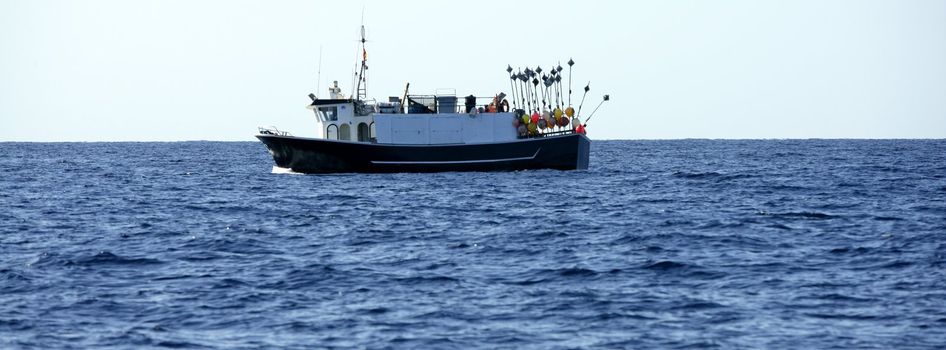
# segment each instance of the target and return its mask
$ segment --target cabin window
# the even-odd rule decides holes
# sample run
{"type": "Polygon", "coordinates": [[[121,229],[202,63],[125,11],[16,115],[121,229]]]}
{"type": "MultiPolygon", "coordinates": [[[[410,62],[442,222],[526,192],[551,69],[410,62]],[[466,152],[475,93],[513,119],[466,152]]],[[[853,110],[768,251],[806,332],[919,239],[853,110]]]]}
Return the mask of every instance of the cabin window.
{"type": "Polygon", "coordinates": [[[360,142],[366,142],[370,141],[370,129],[367,123],[362,122],[358,124],[357,136],[357,140],[360,142]]]}
{"type": "Polygon", "coordinates": [[[377,139],[375,123],[373,121],[369,126],[369,135],[370,139],[375,140],[377,139]]]}
{"type": "Polygon", "coordinates": [[[331,106],[329,107],[318,107],[318,109],[322,115],[324,121],[338,121],[338,106],[331,106]]]}
{"type": "Polygon", "coordinates": [[[335,124],[331,124],[326,127],[326,134],[325,138],[328,139],[333,140],[338,139],[338,128],[335,124]]]}
{"type": "Polygon", "coordinates": [[[349,124],[345,123],[344,123],[340,125],[338,132],[338,139],[347,141],[351,140],[351,135],[350,128],[349,124]]]}

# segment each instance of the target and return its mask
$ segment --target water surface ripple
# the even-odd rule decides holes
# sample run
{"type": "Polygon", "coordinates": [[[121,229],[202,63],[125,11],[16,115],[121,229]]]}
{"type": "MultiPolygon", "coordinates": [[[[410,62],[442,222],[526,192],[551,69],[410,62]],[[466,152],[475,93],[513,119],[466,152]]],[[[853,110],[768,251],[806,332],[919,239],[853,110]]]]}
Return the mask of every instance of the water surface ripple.
{"type": "Polygon", "coordinates": [[[0,143],[0,348],[380,348],[730,348],[943,349],[946,337],[946,141],[891,140],[685,141],[594,141],[589,171],[534,171],[491,173],[293,175],[271,173],[272,161],[262,145],[253,142],[109,143],[0,143]]]}

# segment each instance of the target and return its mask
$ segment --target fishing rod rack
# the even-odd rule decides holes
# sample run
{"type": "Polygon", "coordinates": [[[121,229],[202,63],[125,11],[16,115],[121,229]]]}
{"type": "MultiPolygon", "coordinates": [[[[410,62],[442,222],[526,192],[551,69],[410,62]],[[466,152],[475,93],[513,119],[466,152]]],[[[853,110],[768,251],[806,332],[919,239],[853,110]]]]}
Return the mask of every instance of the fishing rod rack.
{"type": "Polygon", "coordinates": [[[585,100],[590,89],[590,81],[584,86],[580,101],[576,97],[577,109],[573,103],[572,70],[575,62],[571,58],[566,62],[568,69],[567,76],[563,71],[561,64],[554,65],[544,70],[539,66],[514,69],[511,65],[507,65],[506,71],[509,79],[509,87],[511,92],[509,102],[512,109],[516,111],[516,116],[522,118],[522,123],[515,122],[520,138],[553,135],[570,132],[569,127],[576,133],[585,134],[585,125],[603,103],[609,100],[609,95],[604,95],[603,99],[589,116],[582,122],[582,110],[585,100]],[[556,121],[551,119],[554,114],[556,121]],[[565,118],[564,122],[559,118],[565,118]]]}

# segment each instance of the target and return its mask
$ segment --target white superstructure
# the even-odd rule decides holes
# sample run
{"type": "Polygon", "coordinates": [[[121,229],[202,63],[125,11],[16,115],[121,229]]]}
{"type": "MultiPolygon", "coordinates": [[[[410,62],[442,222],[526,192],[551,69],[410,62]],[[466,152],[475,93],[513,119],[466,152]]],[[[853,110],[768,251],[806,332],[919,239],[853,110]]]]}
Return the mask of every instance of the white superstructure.
{"type": "Polygon", "coordinates": [[[448,114],[376,114],[374,118],[377,142],[388,144],[462,144],[485,143],[513,141],[517,138],[516,130],[511,124],[513,113],[450,113],[448,114]]]}

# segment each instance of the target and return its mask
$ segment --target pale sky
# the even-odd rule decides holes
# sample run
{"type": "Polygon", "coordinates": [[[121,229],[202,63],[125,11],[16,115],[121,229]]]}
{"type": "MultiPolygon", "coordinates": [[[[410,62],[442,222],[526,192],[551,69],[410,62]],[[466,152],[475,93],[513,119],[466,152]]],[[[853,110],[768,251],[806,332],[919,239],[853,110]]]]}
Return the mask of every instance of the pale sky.
{"type": "Polygon", "coordinates": [[[382,100],[402,94],[405,82],[411,82],[411,93],[432,93],[441,88],[455,88],[458,95],[488,96],[510,90],[506,67],[547,67],[574,57],[574,91],[592,81],[586,109],[594,107],[604,93],[612,97],[589,122],[588,135],[594,139],[763,138],[946,138],[946,0],[640,1],[306,1],[0,0],[0,141],[252,140],[258,126],[275,126],[301,136],[315,136],[314,116],[306,107],[310,91],[325,97],[327,84],[337,79],[345,92],[350,91],[363,8],[368,35],[369,96],[382,100]],[[321,48],[321,82],[317,83],[321,48]]]}

